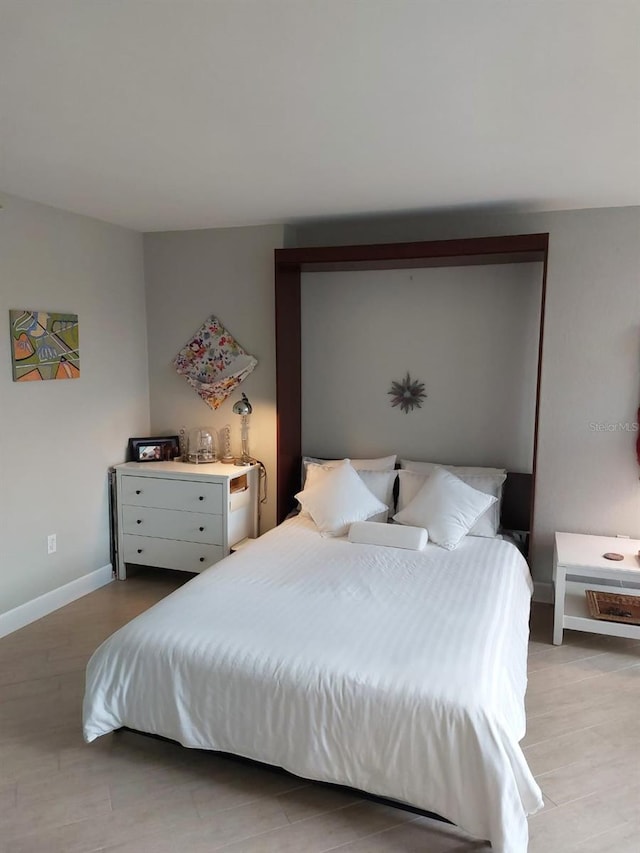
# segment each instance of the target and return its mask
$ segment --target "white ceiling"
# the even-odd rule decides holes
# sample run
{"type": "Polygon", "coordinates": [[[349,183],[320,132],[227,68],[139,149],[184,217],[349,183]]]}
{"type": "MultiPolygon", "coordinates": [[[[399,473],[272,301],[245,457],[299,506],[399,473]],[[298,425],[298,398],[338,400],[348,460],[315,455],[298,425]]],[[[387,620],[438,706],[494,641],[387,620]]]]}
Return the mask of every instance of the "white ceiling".
{"type": "Polygon", "coordinates": [[[4,191],[141,230],[179,229],[296,221],[305,218],[381,211],[430,210],[466,205],[514,204],[531,210],[640,204],[640,0],[277,0],[0,0],[0,188],[4,191]]]}

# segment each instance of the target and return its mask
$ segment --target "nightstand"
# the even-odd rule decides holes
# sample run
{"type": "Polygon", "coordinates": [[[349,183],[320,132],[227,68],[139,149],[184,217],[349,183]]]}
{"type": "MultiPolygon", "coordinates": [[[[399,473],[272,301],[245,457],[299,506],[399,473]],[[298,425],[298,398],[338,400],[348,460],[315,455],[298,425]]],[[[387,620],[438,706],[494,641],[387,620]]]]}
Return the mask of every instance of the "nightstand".
{"type": "Polygon", "coordinates": [[[619,637],[640,639],[640,626],[596,619],[590,615],[585,594],[586,589],[621,594],[640,595],[640,562],[637,555],[640,548],[640,540],[567,533],[555,533],[554,572],[555,595],[553,643],[559,646],[562,642],[564,628],[619,637]],[[603,553],[616,552],[624,555],[624,560],[616,562],[604,558],[603,553]]]}

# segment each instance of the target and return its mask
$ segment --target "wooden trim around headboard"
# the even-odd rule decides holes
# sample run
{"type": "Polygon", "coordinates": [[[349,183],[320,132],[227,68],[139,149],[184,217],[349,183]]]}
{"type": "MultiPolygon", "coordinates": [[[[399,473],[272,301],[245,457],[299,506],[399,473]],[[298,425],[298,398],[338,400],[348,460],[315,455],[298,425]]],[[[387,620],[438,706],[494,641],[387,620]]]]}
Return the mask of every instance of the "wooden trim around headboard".
{"type": "MultiPolygon", "coordinates": [[[[302,271],[367,270],[543,262],[543,276],[534,433],[533,475],[510,475],[530,478],[528,526],[511,528],[532,530],[535,481],[545,294],[549,235],[546,233],[405,243],[275,249],[276,376],[277,424],[277,521],[281,522],[294,505],[293,495],[299,487],[301,448],[301,297],[300,288],[302,271]]],[[[522,521],[522,512],[517,512],[518,522],[522,521]]]]}

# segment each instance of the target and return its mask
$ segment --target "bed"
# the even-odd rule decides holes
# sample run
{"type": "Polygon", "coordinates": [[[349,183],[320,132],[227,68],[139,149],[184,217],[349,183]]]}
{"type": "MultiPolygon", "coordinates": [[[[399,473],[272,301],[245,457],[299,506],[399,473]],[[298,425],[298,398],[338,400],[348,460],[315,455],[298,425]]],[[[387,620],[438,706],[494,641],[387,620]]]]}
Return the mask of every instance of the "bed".
{"type": "Polygon", "coordinates": [[[512,544],[499,538],[466,537],[453,552],[430,543],[421,551],[352,544],[346,538],[322,538],[312,520],[300,516],[290,519],[200,575],[118,631],[97,650],[88,664],[84,712],[84,734],[87,741],[123,727],[167,737],[185,746],[227,752],[280,767],[308,779],[341,784],[437,813],[481,839],[488,839],[497,853],[527,853],[527,815],[542,807],[541,795],[518,745],[525,732],[524,699],[531,581],[526,561],[512,544]]]}

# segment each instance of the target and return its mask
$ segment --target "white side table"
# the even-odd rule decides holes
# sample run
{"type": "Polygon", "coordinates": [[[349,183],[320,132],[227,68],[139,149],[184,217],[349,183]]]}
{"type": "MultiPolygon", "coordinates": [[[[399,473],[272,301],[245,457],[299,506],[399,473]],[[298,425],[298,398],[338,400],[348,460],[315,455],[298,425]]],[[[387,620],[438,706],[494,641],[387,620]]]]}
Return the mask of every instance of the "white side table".
{"type": "Polygon", "coordinates": [[[626,539],[567,533],[555,533],[554,572],[555,594],[553,643],[559,646],[562,642],[564,628],[627,638],[640,639],[640,626],[595,619],[590,616],[585,593],[586,589],[622,594],[640,595],[640,561],[637,556],[640,549],[640,540],[626,539]],[[616,552],[624,555],[624,560],[616,562],[604,558],[603,553],[616,552]]]}

